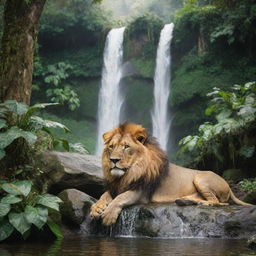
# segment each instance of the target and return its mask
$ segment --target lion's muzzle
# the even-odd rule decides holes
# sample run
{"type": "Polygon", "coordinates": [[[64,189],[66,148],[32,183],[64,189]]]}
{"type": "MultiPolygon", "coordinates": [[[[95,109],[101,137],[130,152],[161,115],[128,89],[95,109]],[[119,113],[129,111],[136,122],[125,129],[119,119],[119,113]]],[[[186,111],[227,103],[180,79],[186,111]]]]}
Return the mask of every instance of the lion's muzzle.
{"type": "Polygon", "coordinates": [[[118,177],[120,177],[124,175],[126,171],[126,169],[121,169],[114,167],[115,168],[111,169],[110,174],[111,172],[111,175],[118,177]]]}

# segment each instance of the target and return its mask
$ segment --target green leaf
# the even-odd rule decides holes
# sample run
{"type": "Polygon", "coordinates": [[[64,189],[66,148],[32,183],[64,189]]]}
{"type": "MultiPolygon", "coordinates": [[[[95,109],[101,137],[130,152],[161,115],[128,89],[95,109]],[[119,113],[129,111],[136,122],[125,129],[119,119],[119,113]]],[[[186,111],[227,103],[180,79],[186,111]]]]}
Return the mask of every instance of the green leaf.
{"type": "Polygon", "coordinates": [[[25,131],[15,126],[13,126],[5,132],[4,133],[0,133],[0,148],[2,149],[6,147],[11,144],[14,140],[20,137],[22,137],[31,145],[35,143],[37,138],[37,136],[31,132],[25,131]]]}
{"type": "Polygon", "coordinates": [[[51,231],[53,232],[57,239],[63,239],[63,236],[60,228],[59,225],[52,221],[48,221],[47,224],[51,231]]]}
{"type": "Polygon", "coordinates": [[[28,108],[28,106],[26,104],[17,102],[18,101],[12,100],[8,100],[3,103],[8,106],[9,110],[18,115],[21,115],[27,112],[28,108]]]}
{"type": "Polygon", "coordinates": [[[9,222],[7,219],[3,219],[0,223],[0,241],[2,241],[9,237],[12,233],[14,229],[14,228],[9,222]]]}
{"type": "Polygon", "coordinates": [[[0,119],[0,129],[4,128],[5,126],[6,128],[6,121],[2,119],[0,119]]]}
{"type": "Polygon", "coordinates": [[[69,142],[67,140],[63,139],[61,139],[62,145],[63,147],[66,151],[70,151],[69,142]]]}
{"type": "Polygon", "coordinates": [[[45,120],[40,117],[36,116],[32,116],[34,117],[31,117],[31,121],[38,126],[41,126],[43,129],[43,127],[48,128],[60,128],[64,130],[66,132],[71,132],[66,126],[60,123],[48,120],[45,120]]]}
{"type": "Polygon", "coordinates": [[[10,209],[11,209],[10,204],[2,203],[0,203],[0,218],[5,216],[9,213],[10,209]]]}
{"type": "Polygon", "coordinates": [[[18,213],[14,212],[10,212],[8,216],[9,217],[9,221],[17,231],[21,233],[22,235],[27,231],[30,229],[31,225],[27,220],[24,212],[18,213]]]}
{"type": "Polygon", "coordinates": [[[4,158],[6,154],[4,150],[0,148],[0,160],[4,158]]]}
{"type": "Polygon", "coordinates": [[[77,152],[81,154],[89,154],[89,152],[82,143],[69,143],[70,149],[75,152],[77,152]]]}
{"type": "Polygon", "coordinates": [[[26,196],[30,193],[32,186],[32,181],[27,180],[23,180],[21,181],[15,181],[8,183],[3,184],[2,187],[3,190],[13,195],[22,195],[26,196]]]}
{"type": "Polygon", "coordinates": [[[32,224],[33,224],[39,229],[40,229],[44,226],[47,221],[48,215],[48,209],[44,207],[38,206],[39,207],[34,207],[27,205],[25,209],[25,213],[27,221],[32,224]]]}
{"type": "Polygon", "coordinates": [[[8,195],[4,197],[1,199],[1,203],[8,204],[15,204],[22,201],[22,199],[14,195],[10,194],[8,194],[8,195]]]}
{"type": "Polygon", "coordinates": [[[39,204],[45,206],[54,210],[59,211],[59,204],[60,202],[61,204],[62,200],[56,196],[49,194],[45,194],[41,195],[38,195],[35,200],[37,204],[39,204]]]}
{"type": "Polygon", "coordinates": [[[56,105],[58,105],[58,103],[42,103],[40,104],[36,104],[30,107],[29,108],[26,114],[26,118],[28,119],[29,118],[37,111],[41,109],[43,109],[49,106],[56,105]]]}
{"type": "Polygon", "coordinates": [[[240,155],[245,157],[246,158],[251,158],[253,155],[255,151],[255,146],[250,146],[244,145],[239,151],[239,153],[240,155]]]}
{"type": "Polygon", "coordinates": [[[219,122],[220,122],[225,119],[230,117],[232,113],[232,111],[228,109],[226,109],[222,111],[216,116],[216,118],[218,121],[219,122]]]}

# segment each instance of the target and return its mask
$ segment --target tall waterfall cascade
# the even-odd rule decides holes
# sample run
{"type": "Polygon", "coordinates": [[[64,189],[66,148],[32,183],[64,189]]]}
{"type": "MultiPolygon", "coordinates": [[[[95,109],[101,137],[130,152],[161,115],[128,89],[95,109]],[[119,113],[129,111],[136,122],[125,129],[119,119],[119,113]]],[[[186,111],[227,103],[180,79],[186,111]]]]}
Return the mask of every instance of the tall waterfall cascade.
{"type": "Polygon", "coordinates": [[[161,32],[157,51],[157,55],[155,72],[154,79],[154,104],[153,109],[151,113],[153,130],[153,134],[157,139],[160,145],[163,150],[167,150],[171,122],[168,116],[168,100],[170,92],[171,66],[171,58],[170,47],[173,33],[174,23],[165,25],[161,32]]]}
{"type": "Polygon", "coordinates": [[[98,127],[97,134],[96,155],[101,155],[103,147],[103,143],[102,134],[118,125],[120,122],[120,114],[122,106],[124,99],[121,93],[120,86],[120,81],[122,77],[123,46],[123,39],[125,27],[120,28],[116,28],[109,31],[107,38],[104,50],[104,57],[102,74],[101,87],[99,92],[98,105],[98,127]]]}

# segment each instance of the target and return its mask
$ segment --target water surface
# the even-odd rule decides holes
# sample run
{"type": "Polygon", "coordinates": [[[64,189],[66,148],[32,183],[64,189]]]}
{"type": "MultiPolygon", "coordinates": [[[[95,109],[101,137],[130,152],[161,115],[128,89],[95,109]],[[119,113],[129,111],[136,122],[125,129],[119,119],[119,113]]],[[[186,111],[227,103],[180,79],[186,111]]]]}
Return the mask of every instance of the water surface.
{"type": "Polygon", "coordinates": [[[70,239],[65,239],[62,241],[55,241],[54,243],[44,242],[33,242],[7,243],[0,244],[0,256],[97,256],[117,256],[121,255],[128,256],[138,255],[141,256],[152,255],[157,256],[174,255],[190,256],[194,255],[201,256],[219,256],[256,255],[256,253],[247,248],[245,240],[233,240],[211,239],[157,239],[135,238],[85,238],[78,237],[70,239]]]}

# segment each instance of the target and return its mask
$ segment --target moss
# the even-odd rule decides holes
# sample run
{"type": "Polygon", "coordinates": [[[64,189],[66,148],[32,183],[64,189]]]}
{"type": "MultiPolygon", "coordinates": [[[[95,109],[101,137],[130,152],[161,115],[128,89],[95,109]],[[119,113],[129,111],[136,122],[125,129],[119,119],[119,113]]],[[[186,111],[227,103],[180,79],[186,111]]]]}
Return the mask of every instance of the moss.
{"type": "Polygon", "coordinates": [[[134,58],[130,60],[131,62],[134,66],[140,77],[144,78],[148,78],[151,79],[154,75],[155,64],[155,60],[153,59],[139,59],[134,58]]]}
{"type": "Polygon", "coordinates": [[[126,107],[127,111],[126,116],[129,117],[129,121],[136,122],[141,124],[148,128],[151,128],[151,120],[150,111],[152,107],[153,103],[153,80],[148,79],[134,78],[127,78],[122,82],[124,82],[124,86],[126,91],[126,107]]]}

